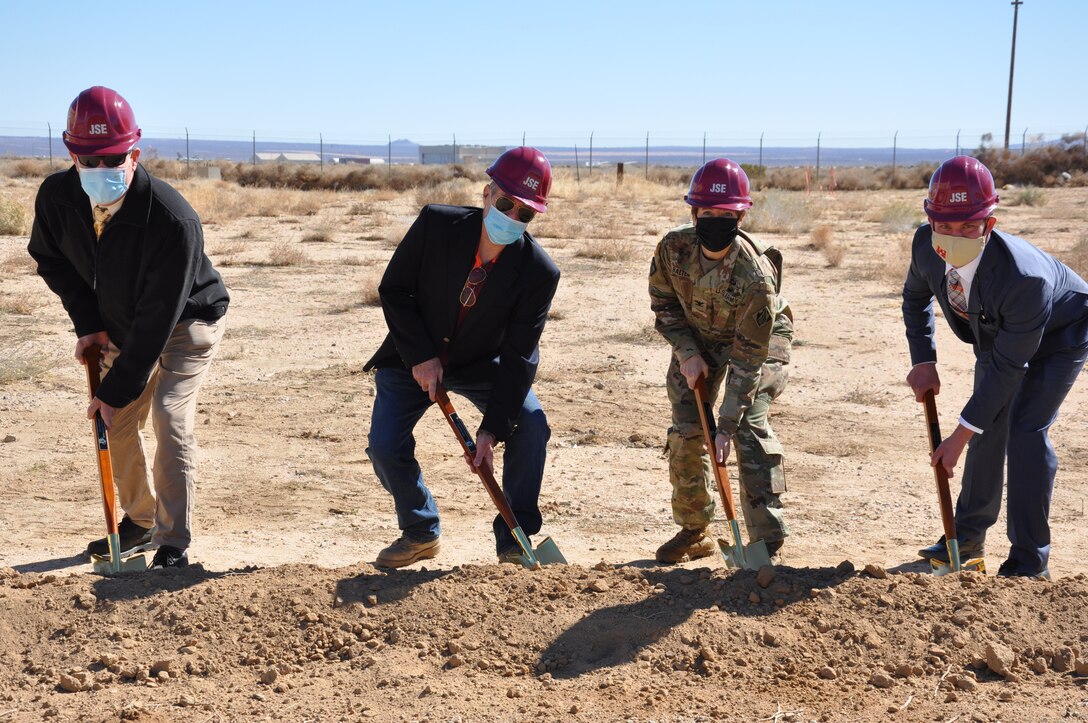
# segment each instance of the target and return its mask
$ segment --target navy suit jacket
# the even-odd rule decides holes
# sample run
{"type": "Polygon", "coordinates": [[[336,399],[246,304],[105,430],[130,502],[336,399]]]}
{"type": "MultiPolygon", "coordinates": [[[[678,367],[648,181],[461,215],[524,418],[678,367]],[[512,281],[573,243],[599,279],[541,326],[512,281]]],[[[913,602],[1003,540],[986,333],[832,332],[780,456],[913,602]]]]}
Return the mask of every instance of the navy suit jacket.
{"type": "Polygon", "coordinates": [[[378,288],[389,333],[380,347],[363,369],[394,367],[408,368],[435,357],[446,357],[445,372],[469,381],[490,381],[493,385],[480,427],[502,441],[509,437],[533,381],[539,361],[539,340],[561,274],[555,264],[528,232],[502,251],[460,329],[455,333],[460,294],[474,262],[484,217],[480,208],[438,205],[426,205],[392,256],[378,288]]]}
{"type": "Polygon", "coordinates": [[[976,379],[974,392],[960,416],[984,431],[989,429],[1003,408],[1010,403],[1029,364],[1054,353],[1088,344],[1088,285],[1073,270],[1021,238],[993,230],[983,252],[968,298],[968,321],[963,321],[950,307],[945,289],[945,262],[931,249],[931,225],[923,224],[913,238],[911,263],[903,291],[903,313],[912,364],[936,361],[933,302],[935,297],[956,336],[974,346],[975,355],[983,364],[976,379]]]}

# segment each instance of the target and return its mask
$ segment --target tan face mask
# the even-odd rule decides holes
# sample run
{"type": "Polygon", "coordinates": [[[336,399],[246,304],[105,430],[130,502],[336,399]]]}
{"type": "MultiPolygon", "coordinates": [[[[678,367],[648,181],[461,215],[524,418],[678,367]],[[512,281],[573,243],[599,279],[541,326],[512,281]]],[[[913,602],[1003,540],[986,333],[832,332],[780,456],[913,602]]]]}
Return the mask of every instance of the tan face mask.
{"type": "Polygon", "coordinates": [[[967,238],[940,234],[934,231],[931,235],[931,244],[933,249],[941,258],[954,267],[959,268],[969,263],[979,256],[983,250],[987,239],[987,234],[977,238],[967,238]]]}

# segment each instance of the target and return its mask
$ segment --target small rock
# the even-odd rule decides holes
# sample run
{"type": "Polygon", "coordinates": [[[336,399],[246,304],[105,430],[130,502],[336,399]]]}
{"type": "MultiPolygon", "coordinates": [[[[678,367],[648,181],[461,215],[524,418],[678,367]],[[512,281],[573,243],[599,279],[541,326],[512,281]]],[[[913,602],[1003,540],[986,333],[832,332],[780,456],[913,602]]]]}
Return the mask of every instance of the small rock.
{"type": "Polygon", "coordinates": [[[775,571],[772,565],[764,565],[757,573],[756,580],[757,584],[762,588],[766,589],[775,580],[775,571]]]}
{"type": "Polygon", "coordinates": [[[610,586],[604,579],[595,579],[588,586],[591,591],[599,593],[607,592],[610,588],[610,586]]]}
{"type": "Polygon", "coordinates": [[[16,437],[14,435],[8,434],[9,435],[5,435],[2,441],[4,443],[9,443],[14,442],[16,441],[16,437]]]}
{"type": "Polygon", "coordinates": [[[461,645],[458,641],[454,640],[450,640],[447,644],[447,649],[450,654],[455,654],[459,653],[463,649],[461,645]]]}
{"type": "Polygon", "coordinates": [[[1036,675],[1042,675],[1048,670],[1046,659],[1040,656],[1033,660],[1030,667],[1036,675]]]}
{"type": "Polygon", "coordinates": [[[73,676],[65,674],[61,674],[58,684],[61,689],[67,692],[77,692],[81,690],[83,686],[81,682],[73,676]]]}
{"type": "Polygon", "coordinates": [[[83,593],[75,596],[75,604],[78,608],[86,610],[94,609],[98,599],[91,593],[83,593]]]}
{"type": "Polygon", "coordinates": [[[1088,660],[1076,660],[1074,668],[1074,672],[1078,675],[1084,676],[1088,676],[1088,660]]]}
{"type": "Polygon", "coordinates": [[[829,666],[825,666],[820,668],[817,674],[819,678],[826,680],[832,680],[837,679],[838,675],[835,669],[829,666]]]}
{"type": "Polygon", "coordinates": [[[949,691],[945,697],[944,702],[946,703],[950,703],[957,702],[958,698],[957,694],[953,691],[949,691]]]}
{"type": "Polygon", "coordinates": [[[521,697],[521,691],[517,686],[513,686],[508,688],[505,695],[509,698],[516,698],[521,697]]]}
{"type": "Polygon", "coordinates": [[[855,571],[855,565],[849,560],[844,560],[836,566],[835,573],[836,577],[845,577],[854,573],[855,571]]]}
{"type": "Polygon", "coordinates": [[[378,605],[378,599],[377,595],[372,594],[367,596],[366,596],[365,600],[367,605],[371,607],[378,605]]]}
{"type": "Polygon", "coordinates": [[[447,662],[447,666],[452,669],[464,665],[465,661],[460,655],[454,654],[449,658],[447,662]]]}
{"type": "Polygon", "coordinates": [[[978,687],[978,683],[973,679],[967,676],[960,676],[955,680],[954,685],[956,689],[967,692],[974,692],[978,687]]]}
{"type": "Polygon", "coordinates": [[[1016,659],[1015,653],[1010,649],[997,643],[991,643],[987,645],[986,654],[986,662],[989,669],[996,674],[1007,678],[1016,659]]]}
{"type": "Polygon", "coordinates": [[[1014,699],[1014,693],[1009,690],[1004,690],[999,693],[998,697],[1000,701],[1004,702],[1008,702],[1014,699]]]}
{"type": "Polygon", "coordinates": [[[871,577],[878,579],[886,579],[887,575],[886,569],[881,566],[871,563],[865,565],[864,571],[871,577]]]}
{"type": "Polygon", "coordinates": [[[1076,656],[1073,650],[1067,647],[1063,647],[1057,651],[1052,660],[1051,666],[1055,672],[1064,673],[1074,669],[1076,662],[1076,656]]]}
{"type": "Polygon", "coordinates": [[[753,590],[749,595],[749,602],[753,604],[757,604],[761,602],[761,598],[758,592],[753,590]]]}
{"type": "Polygon", "coordinates": [[[894,687],[894,682],[892,678],[883,672],[876,672],[869,678],[869,684],[879,689],[888,689],[894,687]]]}
{"type": "Polygon", "coordinates": [[[182,695],[177,701],[176,705],[180,707],[190,707],[196,705],[196,701],[193,697],[186,695],[182,695]]]}
{"type": "Polygon", "coordinates": [[[156,676],[164,672],[168,673],[172,669],[174,664],[172,660],[168,659],[163,659],[155,662],[151,667],[151,675],[156,676]]]}
{"type": "Polygon", "coordinates": [[[704,645],[700,648],[700,654],[706,661],[713,662],[717,659],[716,653],[714,651],[711,647],[704,645]]]}
{"type": "Polygon", "coordinates": [[[574,714],[576,714],[580,712],[580,707],[576,704],[575,704],[570,707],[569,712],[569,713],[574,714]]]}
{"type": "Polygon", "coordinates": [[[275,683],[279,676],[279,671],[274,667],[270,667],[263,672],[260,677],[260,681],[265,684],[268,685],[275,683]]]}

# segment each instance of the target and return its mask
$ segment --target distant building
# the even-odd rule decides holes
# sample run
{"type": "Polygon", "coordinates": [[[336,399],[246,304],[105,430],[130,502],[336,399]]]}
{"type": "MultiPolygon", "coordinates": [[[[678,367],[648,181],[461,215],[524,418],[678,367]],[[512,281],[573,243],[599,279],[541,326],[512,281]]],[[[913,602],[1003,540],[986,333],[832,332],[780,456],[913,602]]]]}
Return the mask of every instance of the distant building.
{"type": "Polygon", "coordinates": [[[257,152],[256,157],[258,163],[310,163],[317,164],[321,162],[321,158],[318,153],[308,152],[257,152]]]}
{"type": "Polygon", "coordinates": [[[463,163],[489,165],[500,155],[508,149],[504,146],[450,145],[419,146],[419,153],[420,163],[424,165],[463,163]]]}
{"type": "Polygon", "coordinates": [[[376,165],[382,165],[386,164],[386,158],[364,156],[343,155],[332,157],[333,164],[353,164],[376,165]]]}

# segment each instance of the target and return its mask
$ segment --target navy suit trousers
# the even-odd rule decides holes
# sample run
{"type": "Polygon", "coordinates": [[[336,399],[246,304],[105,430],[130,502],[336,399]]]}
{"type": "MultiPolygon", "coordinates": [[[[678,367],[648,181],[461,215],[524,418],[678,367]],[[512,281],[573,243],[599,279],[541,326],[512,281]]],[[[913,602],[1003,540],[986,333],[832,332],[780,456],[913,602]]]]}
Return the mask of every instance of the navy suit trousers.
{"type": "MultiPolygon", "coordinates": [[[[995,523],[1000,511],[1006,464],[1008,468],[1008,536],[1012,545],[1009,557],[1023,573],[1035,574],[1047,568],[1050,549],[1049,511],[1058,461],[1049,439],[1049,428],[1057,418],[1059,408],[1088,358],[1088,346],[1061,351],[1030,362],[1026,373],[1010,405],[1004,408],[991,429],[973,436],[968,446],[956,513],[957,535],[961,540],[984,541],[987,529],[995,523]]],[[[984,356],[976,360],[975,381],[976,388],[989,360],[984,356]]]]}

